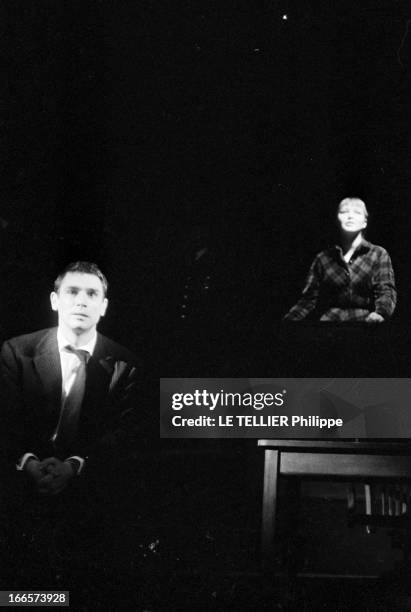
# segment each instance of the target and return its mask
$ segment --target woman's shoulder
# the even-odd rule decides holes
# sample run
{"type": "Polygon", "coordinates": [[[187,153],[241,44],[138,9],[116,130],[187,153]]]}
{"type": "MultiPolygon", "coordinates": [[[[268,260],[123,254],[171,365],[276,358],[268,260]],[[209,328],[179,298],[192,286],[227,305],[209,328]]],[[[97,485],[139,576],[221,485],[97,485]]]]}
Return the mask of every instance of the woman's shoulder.
{"type": "MultiPolygon", "coordinates": [[[[313,260],[313,265],[319,265],[324,264],[332,260],[339,259],[342,255],[342,249],[337,243],[318,252],[315,256],[313,260]]],[[[377,257],[389,257],[388,251],[383,247],[379,245],[374,244],[366,240],[363,240],[359,248],[360,252],[366,253],[370,253],[377,257]]]]}
{"type": "Polygon", "coordinates": [[[388,252],[383,246],[374,244],[366,240],[363,240],[362,245],[363,248],[368,251],[371,251],[377,255],[382,256],[380,255],[388,256],[388,252]]]}
{"type": "Polygon", "coordinates": [[[334,258],[337,253],[338,255],[338,251],[341,250],[337,245],[333,245],[326,248],[321,251],[318,252],[315,257],[314,260],[323,261],[327,259],[334,258]]]}

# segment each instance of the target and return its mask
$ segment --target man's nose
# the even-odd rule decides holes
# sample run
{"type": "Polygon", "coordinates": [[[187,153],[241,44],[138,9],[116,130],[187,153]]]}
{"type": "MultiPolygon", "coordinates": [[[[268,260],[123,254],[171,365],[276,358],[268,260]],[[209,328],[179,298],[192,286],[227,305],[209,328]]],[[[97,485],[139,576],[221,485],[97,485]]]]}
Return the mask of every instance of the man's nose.
{"type": "Polygon", "coordinates": [[[87,297],[85,292],[80,292],[76,294],[76,296],[75,303],[78,305],[86,305],[87,301],[87,297]]]}

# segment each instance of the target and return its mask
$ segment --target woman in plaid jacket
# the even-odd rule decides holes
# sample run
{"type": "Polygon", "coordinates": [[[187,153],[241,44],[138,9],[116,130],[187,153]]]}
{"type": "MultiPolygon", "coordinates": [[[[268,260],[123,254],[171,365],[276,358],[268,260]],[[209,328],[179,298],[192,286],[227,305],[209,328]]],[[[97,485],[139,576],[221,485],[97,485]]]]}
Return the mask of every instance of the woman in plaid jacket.
{"type": "Polygon", "coordinates": [[[368,213],[365,203],[360,198],[344,198],[338,206],[337,217],[340,233],[340,244],[317,254],[310,268],[300,300],[289,310],[284,319],[288,321],[298,321],[313,317],[317,320],[329,322],[353,322],[380,323],[390,318],[396,306],[396,292],[394,275],[390,256],[384,248],[366,241],[363,234],[367,225],[368,213]]]}

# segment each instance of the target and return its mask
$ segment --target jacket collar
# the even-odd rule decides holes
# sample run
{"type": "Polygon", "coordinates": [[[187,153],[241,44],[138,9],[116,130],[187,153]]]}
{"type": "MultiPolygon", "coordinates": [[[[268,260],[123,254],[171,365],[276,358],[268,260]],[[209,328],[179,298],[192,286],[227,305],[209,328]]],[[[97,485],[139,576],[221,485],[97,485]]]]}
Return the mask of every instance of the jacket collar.
{"type": "Polygon", "coordinates": [[[52,405],[59,406],[61,402],[62,380],[61,366],[57,341],[57,328],[48,329],[46,334],[42,337],[35,349],[35,355],[33,360],[34,366],[46,392],[46,396],[50,397],[52,405]]]}
{"type": "MultiPolygon", "coordinates": [[[[359,254],[357,253],[365,252],[369,251],[371,249],[372,245],[370,242],[363,238],[362,238],[361,242],[355,250],[354,253],[359,254]]],[[[337,244],[334,245],[334,249],[342,258],[343,254],[343,253],[341,245],[337,244]]]]}
{"type": "MultiPolygon", "coordinates": [[[[35,348],[35,360],[44,355],[56,355],[59,351],[57,337],[57,327],[47,329],[35,348]]],[[[98,332],[94,350],[93,351],[93,358],[99,361],[102,359],[110,359],[106,338],[98,332]]]]}

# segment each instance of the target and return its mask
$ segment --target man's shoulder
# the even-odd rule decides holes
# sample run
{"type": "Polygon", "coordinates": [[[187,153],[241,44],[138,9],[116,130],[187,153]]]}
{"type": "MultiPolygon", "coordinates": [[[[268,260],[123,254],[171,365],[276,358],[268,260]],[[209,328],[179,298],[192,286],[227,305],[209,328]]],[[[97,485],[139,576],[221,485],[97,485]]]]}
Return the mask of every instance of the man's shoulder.
{"type": "Polygon", "coordinates": [[[3,343],[3,347],[7,345],[27,356],[34,355],[38,352],[39,348],[43,346],[46,341],[56,338],[57,334],[57,328],[53,327],[40,330],[34,332],[13,337],[7,340],[3,343]]]}
{"type": "Polygon", "coordinates": [[[139,361],[136,355],[130,350],[124,346],[102,334],[98,333],[96,348],[96,353],[103,353],[107,356],[110,356],[114,358],[119,361],[123,361],[132,365],[137,366],[139,365],[139,361]]]}
{"type": "MultiPolygon", "coordinates": [[[[4,342],[3,348],[7,346],[17,353],[29,357],[34,357],[40,352],[53,348],[57,348],[57,328],[53,327],[26,334],[13,337],[4,342]]],[[[98,332],[95,352],[102,357],[112,357],[119,361],[123,361],[132,365],[139,366],[139,361],[136,355],[127,348],[98,332]]]]}

